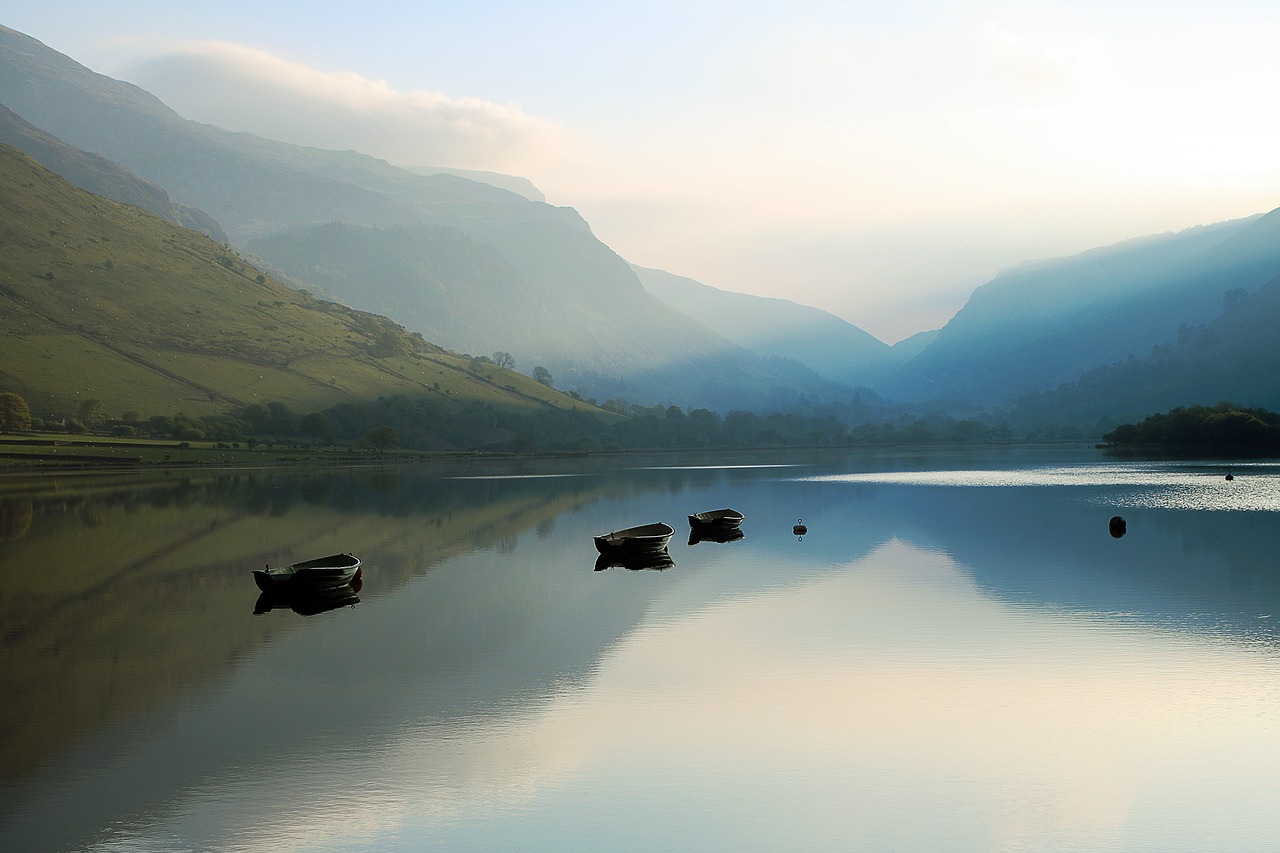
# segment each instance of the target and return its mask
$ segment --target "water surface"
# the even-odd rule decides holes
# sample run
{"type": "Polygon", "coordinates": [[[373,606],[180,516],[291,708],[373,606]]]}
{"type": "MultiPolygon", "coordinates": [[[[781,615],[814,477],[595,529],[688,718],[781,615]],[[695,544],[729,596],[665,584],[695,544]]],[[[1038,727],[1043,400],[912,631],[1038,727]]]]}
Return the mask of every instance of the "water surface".
{"type": "Polygon", "coordinates": [[[1280,754],[1280,578],[1280,466],[1218,462],[1113,462],[1095,452],[1015,450],[684,459],[617,458],[352,470],[175,472],[11,478],[0,482],[0,604],[5,644],[0,707],[0,850],[1012,850],[1219,851],[1272,850],[1280,829],[1271,802],[1280,754]],[[259,614],[250,569],[337,551],[357,552],[366,566],[358,603],[307,616],[283,607],[259,614]],[[661,519],[677,527],[666,571],[596,570],[592,534],[661,519]],[[685,514],[728,505],[746,513],[741,541],[688,544],[685,514]],[[1113,539],[1106,524],[1120,513],[1128,534],[1113,539]]]}

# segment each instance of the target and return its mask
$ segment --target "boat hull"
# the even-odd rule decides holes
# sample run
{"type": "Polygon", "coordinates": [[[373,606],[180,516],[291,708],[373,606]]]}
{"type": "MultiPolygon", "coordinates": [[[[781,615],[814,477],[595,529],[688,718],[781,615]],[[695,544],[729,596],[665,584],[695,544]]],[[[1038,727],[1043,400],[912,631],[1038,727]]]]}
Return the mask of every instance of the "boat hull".
{"type": "Polygon", "coordinates": [[[687,516],[691,528],[709,528],[725,530],[739,527],[745,517],[742,513],[728,508],[698,513],[687,516]]]}
{"type": "Polygon", "coordinates": [[[594,543],[599,553],[604,555],[619,554],[635,554],[656,552],[666,548],[674,534],[674,528],[660,522],[621,530],[594,537],[594,543]]]}
{"type": "Polygon", "coordinates": [[[282,588],[330,589],[347,585],[359,576],[361,569],[360,559],[348,554],[337,554],[280,567],[269,567],[253,571],[255,583],[264,592],[282,588]]]}

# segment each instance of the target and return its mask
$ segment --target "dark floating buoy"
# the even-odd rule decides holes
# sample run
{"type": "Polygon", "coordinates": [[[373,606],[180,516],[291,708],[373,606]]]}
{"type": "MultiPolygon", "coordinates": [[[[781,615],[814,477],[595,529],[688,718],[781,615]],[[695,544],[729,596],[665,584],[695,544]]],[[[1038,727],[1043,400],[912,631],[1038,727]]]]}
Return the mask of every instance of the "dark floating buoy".
{"type": "Polygon", "coordinates": [[[793,535],[802,536],[808,532],[807,526],[803,524],[803,519],[799,518],[793,528],[793,535]]]}
{"type": "Polygon", "coordinates": [[[1118,515],[1112,517],[1109,522],[1109,529],[1110,535],[1114,538],[1121,538],[1127,533],[1127,524],[1124,518],[1118,515]]]}

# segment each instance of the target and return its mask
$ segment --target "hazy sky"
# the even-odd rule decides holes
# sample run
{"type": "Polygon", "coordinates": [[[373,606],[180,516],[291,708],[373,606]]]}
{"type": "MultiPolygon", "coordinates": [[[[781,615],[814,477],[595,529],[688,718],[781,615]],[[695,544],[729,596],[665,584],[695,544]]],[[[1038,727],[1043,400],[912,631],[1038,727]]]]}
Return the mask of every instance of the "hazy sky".
{"type": "Polygon", "coordinates": [[[1280,8],[1273,0],[1004,2],[969,0],[548,2],[350,2],[219,2],[16,0],[0,20],[101,73],[139,84],[186,117],[297,143],[358,150],[398,163],[485,169],[526,176],[555,204],[578,208],[600,238],[631,262],[689,276],[722,289],[785,297],[832,311],[889,343],[945,323],[977,285],[1020,260],[1068,254],[1132,237],[1250,215],[1280,206],[1280,113],[1274,108],[1280,8]]]}

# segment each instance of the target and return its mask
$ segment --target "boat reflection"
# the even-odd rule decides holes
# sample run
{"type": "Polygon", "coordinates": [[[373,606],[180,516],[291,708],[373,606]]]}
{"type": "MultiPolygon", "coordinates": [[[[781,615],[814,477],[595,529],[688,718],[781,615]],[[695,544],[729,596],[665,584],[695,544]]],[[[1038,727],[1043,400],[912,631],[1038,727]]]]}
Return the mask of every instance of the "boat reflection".
{"type": "Polygon", "coordinates": [[[688,544],[691,546],[703,542],[725,543],[732,542],[745,538],[745,533],[739,528],[691,528],[688,544]]]}
{"type": "Polygon", "coordinates": [[[596,560],[594,570],[598,572],[612,568],[623,568],[634,571],[645,570],[653,570],[660,571],[674,567],[674,562],[666,548],[660,550],[632,553],[617,553],[601,554],[596,560]]]}
{"type": "Polygon", "coordinates": [[[300,615],[307,616],[315,615],[342,607],[357,605],[360,601],[358,593],[362,584],[361,578],[357,577],[351,583],[336,587],[319,588],[285,585],[262,592],[256,601],[254,615],[259,615],[275,610],[289,609],[300,615]]]}

